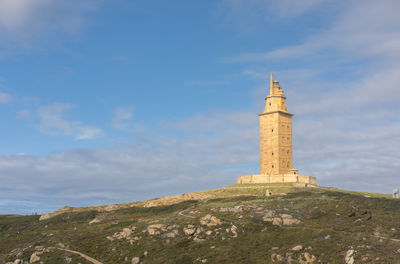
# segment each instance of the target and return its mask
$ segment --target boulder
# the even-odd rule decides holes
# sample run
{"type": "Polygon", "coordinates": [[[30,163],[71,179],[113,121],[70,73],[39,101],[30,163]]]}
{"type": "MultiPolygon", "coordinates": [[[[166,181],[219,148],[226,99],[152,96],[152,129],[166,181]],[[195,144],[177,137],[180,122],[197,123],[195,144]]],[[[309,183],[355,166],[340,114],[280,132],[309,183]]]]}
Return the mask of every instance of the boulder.
{"type": "Polygon", "coordinates": [[[34,263],[40,261],[40,256],[39,258],[38,252],[34,252],[31,256],[30,259],[30,263],[34,263]]]}
{"type": "Polygon", "coordinates": [[[345,258],[345,263],[348,264],[354,264],[354,259],[353,255],[355,251],[352,248],[350,251],[349,249],[346,253],[345,258]]]}
{"type": "Polygon", "coordinates": [[[233,237],[237,237],[238,233],[237,232],[237,227],[236,226],[232,224],[230,231],[233,233],[233,237]]]}
{"type": "Polygon", "coordinates": [[[126,239],[130,240],[134,230],[136,229],[136,227],[132,227],[130,228],[122,228],[124,229],[120,232],[117,232],[112,235],[114,236],[107,236],[107,239],[111,241],[113,241],[115,239],[121,240],[122,239],[126,239]]]}
{"type": "Polygon", "coordinates": [[[220,220],[216,217],[209,214],[205,216],[200,219],[200,224],[202,225],[213,226],[220,225],[222,224],[221,220],[220,220]]]}
{"type": "Polygon", "coordinates": [[[37,251],[44,251],[45,249],[45,247],[43,246],[35,246],[34,250],[35,249],[37,251]]]}
{"type": "Polygon", "coordinates": [[[122,232],[120,234],[122,238],[127,238],[131,236],[132,232],[133,231],[129,228],[123,228],[122,232]]]}
{"type": "Polygon", "coordinates": [[[196,232],[196,228],[192,225],[188,225],[187,227],[183,228],[184,233],[187,235],[191,236],[196,232]]]}
{"type": "Polygon", "coordinates": [[[166,227],[162,224],[152,224],[147,227],[147,232],[151,235],[156,235],[160,234],[160,229],[164,229],[166,227]]]}
{"type": "Polygon", "coordinates": [[[99,219],[95,218],[89,222],[90,226],[92,224],[97,224],[101,222],[99,219]]]}
{"type": "Polygon", "coordinates": [[[298,245],[294,247],[290,250],[294,251],[298,251],[303,249],[303,246],[302,245],[298,245]]]}
{"type": "Polygon", "coordinates": [[[275,212],[271,210],[266,210],[264,216],[265,217],[270,218],[268,217],[273,217],[275,214],[275,212]]]}
{"type": "Polygon", "coordinates": [[[301,223],[301,221],[292,217],[291,215],[287,214],[282,214],[281,216],[283,225],[290,225],[297,224],[301,223]]]}
{"type": "Polygon", "coordinates": [[[196,237],[192,240],[196,242],[201,242],[205,241],[205,239],[201,239],[197,237],[196,237]]]}
{"type": "Polygon", "coordinates": [[[172,230],[172,232],[167,232],[169,233],[162,234],[162,238],[174,238],[179,234],[178,230],[172,230]]]}
{"type": "Polygon", "coordinates": [[[269,213],[265,215],[264,214],[263,221],[270,222],[272,222],[273,225],[281,226],[282,225],[292,225],[301,223],[301,221],[292,217],[291,215],[287,214],[281,214],[280,216],[274,217],[271,216],[271,213],[269,213]]]}
{"type": "Polygon", "coordinates": [[[131,261],[131,264],[139,264],[140,262],[140,258],[138,257],[133,257],[131,261]]]}
{"type": "Polygon", "coordinates": [[[275,261],[282,262],[284,259],[281,255],[273,253],[271,256],[271,260],[274,262],[275,261]]]}
{"type": "Polygon", "coordinates": [[[314,263],[316,261],[316,257],[312,255],[307,252],[305,252],[304,255],[304,257],[307,263],[314,263]]]}
{"type": "Polygon", "coordinates": [[[203,233],[203,228],[202,227],[198,227],[197,229],[196,227],[195,235],[199,235],[202,231],[203,233]]]}
{"type": "Polygon", "coordinates": [[[196,230],[195,228],[184,228],[183,230],[185,234],[190,236],[194,234],[196,230]]]}

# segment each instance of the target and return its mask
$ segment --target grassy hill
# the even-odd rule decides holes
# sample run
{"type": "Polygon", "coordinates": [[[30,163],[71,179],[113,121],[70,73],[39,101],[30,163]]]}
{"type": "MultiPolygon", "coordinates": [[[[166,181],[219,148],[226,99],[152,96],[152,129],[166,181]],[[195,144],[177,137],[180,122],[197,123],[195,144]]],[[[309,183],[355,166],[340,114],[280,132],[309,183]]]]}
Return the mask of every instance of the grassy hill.
{"type": "Polygon", "coordinates": [[[400,263],[400,201],[391,199],[390,195],[352,192],[323,188],[294,188],[287,184],[259,185],[234,185],[226,188],[126,204],[80,208],[67,207],[48,215],[41,216],[0,216],[0,263],[14,262],[17,258],[23,261],[38,260],[34,263],[126,263],[341,263],[400,263]],[[272,191],[273,196],[264,196],[267,188],[272,191]]]}

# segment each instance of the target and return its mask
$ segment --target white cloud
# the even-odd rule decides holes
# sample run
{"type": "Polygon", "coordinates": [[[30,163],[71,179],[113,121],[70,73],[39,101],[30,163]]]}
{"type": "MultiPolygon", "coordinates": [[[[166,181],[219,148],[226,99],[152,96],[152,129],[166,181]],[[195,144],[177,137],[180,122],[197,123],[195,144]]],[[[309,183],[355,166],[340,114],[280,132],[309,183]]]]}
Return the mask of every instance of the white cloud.
{"type": "MultiPolygon", "coordinates": [[[[318,34],[309,36],[303,43],[291,46],[286,46],[270,51],[253,53],[249,52],[234,56],[221,59],[224,62],[249,62],[288,59],[295,59],[307,57],[311,60],[316,59],[321,60],[322,58],[327,59],[334,53],[340,52],[343,55],[336,58],[342,61],[353,61],[356,59],[369,58],[373,58],[381,56],[393,58],[398,58],[400,55],[400,37],[399,30],[400,18],[397,11],[400,7],[400,2],[396,0],[392,0],[376,1],[369,0],[365,1],[355,1],[347,4],[346,8],[339,10],[341,11],[336,17],[329,29],[318,34]]],[[[269,6],[266,8],[270,9],[273,7],[269,6]]]]}
{"type": "Polygon", "coordinates": [[[24,119],[32,115],[30,114],[32,113],[31,110],[27,109],[24,109],[17,112],[17,118],[20,119],[24,119]]]}
{"type": "Polygon", "coordinates": [[[24,46],[29,46],[34,39],[44,34],[51,33],[65,33],[71,35],[79,34],[82,28],[86,25],[88,15],[94,11],[100,2],[92,0],[77,1],[75,0],[70,1],[54,0],[0,0],[0,25],[1,41],[5,44],[6,42],[17,43],[24,46]]]}
{"type": "MultiPolygon", "coordinates": [[[[8,93],[2,92],[0,90],[0,104],[3,103],[3,104],[5,103],[9,103],[11,101],[12,97],[8,93]]],[[[4,88],[5,87],[4,82],[5,81],[4,77],[0,76],[0,88],[4,88]]]]}
{"type": "Polygon", "coordinates": [[[118,107],[114,112],[113,127],[121,129],[127,129],[131,127],[131,121],[133,117],[133,107],[118,107]]]}
{"type": "Polygon", "coordinates": [[[3,103],[3,104],[5,103],[9,103],[11,100],[11,96],[9,94],[2,92],[0,92],[0,104],[3,103]]]}
{"type": "Polygon", "coordinates": [[[84,125],[81,121],[72,121],[65,119],[64,114],[66,111],[71,109],[72,105],[68,104],[56,103],[51,105],[43,106],[39,107],[38,111],[38,115],[40,119],[40,123],[38,127],[41,132],[51,135],[60,135],[71,136],[78,140],[85,139],[92,139],[98,136],[102,133],[101,129],[91,126],[84,125]]]}
{"type": "Polygon", "coordinates": [[[223,18],[225,23],[229,25],[234,24],[239,30],[243,32],[259,30],[265,28],[265,25],[272,25],[278,21],[286,19],[291,19],[306,14],[316,8],[327,2],[333,2],[330,0],[282,0],[278,1],[268,0],[220,0],[217,10],[218,15],[223,18]]]}

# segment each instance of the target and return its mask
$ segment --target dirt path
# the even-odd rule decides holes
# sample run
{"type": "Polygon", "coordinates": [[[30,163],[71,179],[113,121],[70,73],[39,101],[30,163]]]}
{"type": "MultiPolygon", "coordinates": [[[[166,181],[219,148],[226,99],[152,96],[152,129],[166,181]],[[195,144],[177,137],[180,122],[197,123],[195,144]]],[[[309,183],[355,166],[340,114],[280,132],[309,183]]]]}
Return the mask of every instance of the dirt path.
{"type": "Polygon", "coordinates": [[[55,247],[52,248],[56,249],[61,250],[72,253],[77,254],[89,261],[93,263],[94,264],[103,264],[103,263],[88,256],[80,252],[76,251],[63,248],[55,247]]]}

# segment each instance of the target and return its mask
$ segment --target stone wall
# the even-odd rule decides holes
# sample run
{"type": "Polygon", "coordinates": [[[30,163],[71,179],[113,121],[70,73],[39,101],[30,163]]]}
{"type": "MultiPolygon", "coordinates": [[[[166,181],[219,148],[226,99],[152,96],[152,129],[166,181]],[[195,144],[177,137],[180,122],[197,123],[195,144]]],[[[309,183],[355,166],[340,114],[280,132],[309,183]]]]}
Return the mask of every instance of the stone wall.
{"type": "Polygon", "coordinates": [[[316,182],[316,178],[311,176],[295,174],[283,174],[271,175],[259,174],[256,174],[252,175],[248,175],[239,177],[237,183],[240,184],[266,183],[299,183],[307,185],[317,185],[316,182]]]}

